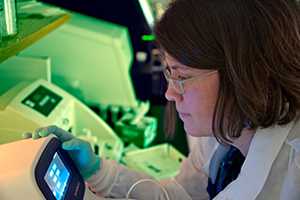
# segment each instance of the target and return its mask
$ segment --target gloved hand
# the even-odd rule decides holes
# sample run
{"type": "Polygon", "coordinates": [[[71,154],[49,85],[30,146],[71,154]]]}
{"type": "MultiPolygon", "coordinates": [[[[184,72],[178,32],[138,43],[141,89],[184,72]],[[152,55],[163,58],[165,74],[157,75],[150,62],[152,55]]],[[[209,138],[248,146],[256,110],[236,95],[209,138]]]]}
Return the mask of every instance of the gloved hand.
{"type": "Polygon", "coordinates": [[[33,135],[32,136],[33,139],[35,139],[48,136],[49,134],[53,134],[57,136],[58,138],[62,143],[62,147],[63,149],[68,151],[68,152],[78,169],[85,181],[89,178],[94,174],[100,169],[100,158],[94,154],[94,153],[90,144],[86,141],[77,138],[70,133],[56,126],[48,126],[50,127],[41,128],[37,129],[33,135]]]}

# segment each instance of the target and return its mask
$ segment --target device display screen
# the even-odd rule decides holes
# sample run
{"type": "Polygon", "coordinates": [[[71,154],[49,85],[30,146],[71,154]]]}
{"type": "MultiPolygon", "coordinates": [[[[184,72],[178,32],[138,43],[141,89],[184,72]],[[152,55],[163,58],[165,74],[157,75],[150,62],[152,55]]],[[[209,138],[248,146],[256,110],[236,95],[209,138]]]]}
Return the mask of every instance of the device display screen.
{"type": "Polygon", "coordinates": [[[22,101],[22,105],[23,104],[37,111],[45,116],[48,116],[51,112],[57,105],[62,99],[63,98],[48,89],[42,86],[40,86],[35,90],[28,96],[22,101]]]}
{"type": "Polygon", "coordinates": [[[65,194],[66,189],[67,187],[68,181],[70,177],[70,173],[59,156],[58,153],[55,153],[53,158],[49,166],[45,176],[44,178],[46,182],[53,194],[56,199],[57,200],[62,200],[65,194]]]}

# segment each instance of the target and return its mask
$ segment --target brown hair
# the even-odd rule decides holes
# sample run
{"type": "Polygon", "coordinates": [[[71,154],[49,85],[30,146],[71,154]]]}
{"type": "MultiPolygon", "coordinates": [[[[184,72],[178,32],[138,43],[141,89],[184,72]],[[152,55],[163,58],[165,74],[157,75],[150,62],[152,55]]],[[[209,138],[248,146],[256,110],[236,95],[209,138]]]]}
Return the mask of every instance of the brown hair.
{"type": "Polygon", "coordinates": [[[191,67],[205,69],[215,69],[219,70],[220,84],[219,93],[213,119],[213,131],[216,138],[222,142],[228,142],[240,136],[246,125],[253,129],[270,127],[275,124],[283,125],[288,123],[296,117],[300,106],[300,43],[299,18],[300,10],[295,0],[175,0],[170,5],[160,20],[156,25],[155,30],[157,41],[161,49],[169,54],[183,64],[191,67]]]}

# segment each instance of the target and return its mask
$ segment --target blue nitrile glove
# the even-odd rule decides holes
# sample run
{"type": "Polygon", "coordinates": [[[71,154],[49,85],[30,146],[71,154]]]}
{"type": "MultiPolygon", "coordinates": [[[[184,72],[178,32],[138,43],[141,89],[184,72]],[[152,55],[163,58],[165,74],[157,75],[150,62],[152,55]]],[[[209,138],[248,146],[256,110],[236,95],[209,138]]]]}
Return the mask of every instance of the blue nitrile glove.
{"type": "Polygon", "coordinates": [[[62,147],[63,149],[68,151],[68,152],[78,169],[85,181],[89,178],[99,170],[100,166],[100,158],[94,154],[94,153],[91,146],[88,142],[75,137],[70,133],[56,126],[48,126],[50,127],[41,128],[37,129],[35,133],[32,136],[33,139],[35,139],[48,136],[49,134],[53,134],[57,136],[58,138],[62,143],[62,147]]]}

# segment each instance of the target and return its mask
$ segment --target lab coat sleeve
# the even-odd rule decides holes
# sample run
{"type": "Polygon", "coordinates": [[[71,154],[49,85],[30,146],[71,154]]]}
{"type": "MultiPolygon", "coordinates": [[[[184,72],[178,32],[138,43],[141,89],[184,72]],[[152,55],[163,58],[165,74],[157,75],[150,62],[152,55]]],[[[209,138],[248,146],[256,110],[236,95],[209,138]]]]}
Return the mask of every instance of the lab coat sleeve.
{"type": "MultiPolygon", "coordinates": [[[[170,200],[205,200],[209,199],[206,191],[208,176],[201,167],[203,164],[199,156],[199,151],[192,151],[188,158],[183,161],[181,167],[179,174],[173,178],[154,182],[150,181],[146,181],[136,185],[130,194],[129,198],[148,200],[162,200],[167,199],[164,191],[166,191],[170,200]]],[[[87,181],[87,184],[90,189],[99,196],[105,197],[124,198],[131,187],[134,184],[138,181],[144,179],[150,179],[154,181],[154,179],[146,175],[130,170],[114,161],[106,160],[102,160],[101,165],[101,169],[87,181]]]]}
{"type": "Polygon", "coordinates": [[[287,172],[283,185],[280,199],[283,200],[287,199],[292,200],[299,200],[300,194],[300,138],[297,138],[287,142],[291,148],[289,156],[288,172],[287,172]]]}

